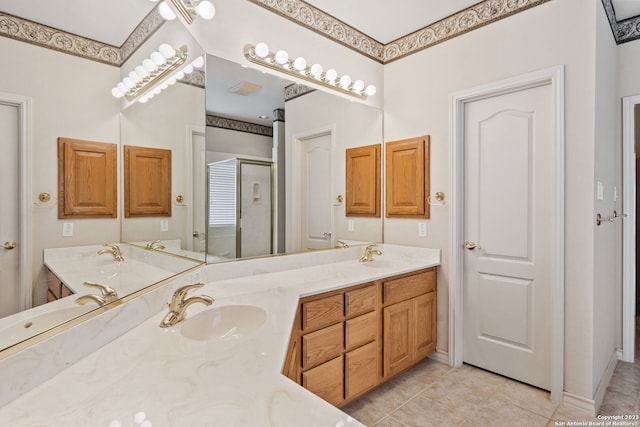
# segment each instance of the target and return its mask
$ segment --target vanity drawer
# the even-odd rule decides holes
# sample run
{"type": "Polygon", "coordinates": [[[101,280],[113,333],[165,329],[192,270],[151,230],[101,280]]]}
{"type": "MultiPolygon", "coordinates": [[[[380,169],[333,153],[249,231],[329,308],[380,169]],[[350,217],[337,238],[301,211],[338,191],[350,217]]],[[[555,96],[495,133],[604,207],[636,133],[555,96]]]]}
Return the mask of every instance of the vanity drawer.
{"type": "Polygon", "coordinates": [[[345,292],[345,315],[348,317],[365,313],[375,310],[377,305],[377,291],[376,286],[372,284],[373,285],[351,291],[345,292]]]}
{"type": "Polygon", "coordinates": [[[344,310],[343,294],[337,294],[335,295],[308,302],[302,304],[302,329],[307,330],[314,329],[333,324],[342,321],[344,310]]]}
{"type": "Polygon", "coordinates": [[[334,325],[302,336],[302,365],[303,369],[315,366],[340,355],[343,350],[344,337],[343,326],[342,322],[334,325]]]}
{"type": "Polygon", "coordinates": [[[340,405],[344,399],[344,369],[343,356],[340,356],[302,374],[302,385],[308,390],[330,403],[336,406],[340,405]]]}
{"type": "Polygon", "coordinates": [[[412,298],[435,290],[436,284],[436,276],[435,269],[429,269],[429,270],[419,273],[383,282],[383,304],[390,304],[412,298]]]}
{"type": "Polygon", "coordinates": [[[345,324],[345,345],[347,351],[365,344],[376,340],[378,332],[378,317],[376,312],[371,312],[346,321],[345,324]]]}

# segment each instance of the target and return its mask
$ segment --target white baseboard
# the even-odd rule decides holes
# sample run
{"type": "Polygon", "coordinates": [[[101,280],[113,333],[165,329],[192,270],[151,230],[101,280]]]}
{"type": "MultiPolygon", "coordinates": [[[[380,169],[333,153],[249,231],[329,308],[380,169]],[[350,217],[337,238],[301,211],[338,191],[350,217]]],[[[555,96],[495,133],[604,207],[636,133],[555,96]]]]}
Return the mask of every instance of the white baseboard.
{"type": "Polygon", "coordinates": [[[563,406],[585,412],[585,415],[588,415],[592,417],[596,416],[595,404],[594,400],[587,399],[581,396],[575,395],[564,391],[563,396],[563,406]]]}
{"type": "Polygon", "coordinates": [[[597,413],[602,403],[609,384],[611,380],[617,364],[619,359],[618,349],[612,353],[612,354],[609,362],[599,382],[594,395],[595,411],[597,413]]]}
{"type": "Polygon", "coordinates": [[[429,358],[443,363],[449,364],[449,356],[448,352],[440,349],[437,349],[435,352],[430,355],[429,354],[429,358]]]}

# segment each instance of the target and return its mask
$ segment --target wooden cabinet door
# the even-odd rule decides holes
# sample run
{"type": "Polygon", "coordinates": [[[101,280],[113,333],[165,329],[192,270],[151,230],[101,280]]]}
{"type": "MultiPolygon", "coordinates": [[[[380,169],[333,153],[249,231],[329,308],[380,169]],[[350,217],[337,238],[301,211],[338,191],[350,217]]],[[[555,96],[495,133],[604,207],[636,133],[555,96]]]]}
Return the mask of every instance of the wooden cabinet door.
{"type": "Polygon", "coordinates": [[[171,217],[171,150],[143,147],[128,146],[124,145],[124,210],[125,217],[171,217]]]}
{"type": "Polygon", "coordinates": [[[376,386],[378,382],[378,346],[375,341],[345,354],[345,399],[349,399],[365,392],[376,386]]]}
{"type": "Polygon", "coordinates": [[[400,372],[410,365],[413,359],[413,349],[412,344],[414,340],[414,327],[412,323],[413,300],[408,300],[383,308],[383,374],[386,378],[400,372]]]}
{"type": "Polygon", "coordinates": [[[429,193],[429,135],[416,138],[390,142],[386,143],[386,216],[400,218],[429,218],[430,214],[428,201],[429,193]]]}
{"type": "Polygon", "coordinates": [[[380,144],[346,149],[346,216],[380,217],[380,179],[380,144]]]}
{"type": "Polygon", "coordinates": [[[344,400],[344,374],[343,355],[303,373],[302,376],[302,383],[303,387],[335,406],[339,406],[344,400]]]}
{"type": "Polygon", "coordinates": [[[414,360],[419,360],[425,357],[434,351],[436,347],[436,292],[430,292],[413,299],[414,320],[415,324],[414,347],[415,351],[414,356],[414,360]]]}

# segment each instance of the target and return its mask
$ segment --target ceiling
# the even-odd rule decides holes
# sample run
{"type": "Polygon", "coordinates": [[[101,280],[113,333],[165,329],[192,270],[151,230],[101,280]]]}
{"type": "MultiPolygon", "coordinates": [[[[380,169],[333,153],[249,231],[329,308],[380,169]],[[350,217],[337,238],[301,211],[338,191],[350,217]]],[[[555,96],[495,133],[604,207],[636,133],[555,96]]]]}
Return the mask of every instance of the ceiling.
{"type": "MultiPolygon", "coordinates": [[[[158,3],[146,0],[0,0],[0,11],[114,46],[121,46],[134,29],[158,3]],[[121,13],[124,9],[128,13],[121,13]]],[[[306,0],[306,2],[384,44],[388,43],[478,3],[481,0],[397,0],[393,2],[378,0],[350,0],[346,1],[324,0],[306,0]]],[[[640,15],[640,0],[611,0],[616,13],[617,21],[640,15]]]]}

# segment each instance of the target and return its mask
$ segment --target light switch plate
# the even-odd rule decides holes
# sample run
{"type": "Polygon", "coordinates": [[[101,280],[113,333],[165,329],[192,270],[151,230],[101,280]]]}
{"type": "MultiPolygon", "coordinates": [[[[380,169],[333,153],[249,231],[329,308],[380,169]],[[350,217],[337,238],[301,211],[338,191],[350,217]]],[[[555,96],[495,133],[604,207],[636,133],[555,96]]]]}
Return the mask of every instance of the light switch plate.
{"type": "Polygon", "coordinates": [[[418,225],[418,236],[421,237],[426,237],[427,233],[427,223],[425,222],[419,222],[418,225]]]}
{"type": "Polygon", "coordinates": [[[73,235],[74,226],[73,223],[63,223],[63,227],[62,236],[65,237],[72,237],[73,235]]]}
{"type": "Polygon", "coordinates": [[[596,194],[597,200],[604,200],[604,186],[602,182],[598,180],[597,185],[597,196],[596,194]]]}
{"type": "Polygon", "coordinates": [[[354,220],[348,220],[348,230],[349,232],[353,232],[354,230],[354,220]]]}
{"type": "Polygon", "coordinates": [[[166,232],[169,230],[168,221],[169,220],[164,219],[162,220],[160,220],[160,231],[162,232],[166,232]]]}

